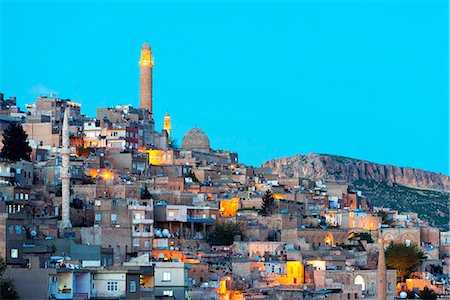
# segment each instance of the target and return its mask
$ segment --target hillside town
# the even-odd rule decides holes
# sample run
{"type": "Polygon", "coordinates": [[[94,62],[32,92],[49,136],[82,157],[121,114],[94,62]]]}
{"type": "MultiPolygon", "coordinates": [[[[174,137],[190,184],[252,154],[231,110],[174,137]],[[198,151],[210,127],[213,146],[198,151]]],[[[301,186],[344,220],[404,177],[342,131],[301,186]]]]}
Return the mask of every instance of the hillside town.
{"type": "MultiPolygon", "coordinates": [[[[153,59],[151,45],[146,41],[140,50],[140,107],[128,105],[97,108],[95,118],[82,114],[81,105],[71,100],[49,95],[41,96],[22,110],[17,104],[17,98],[0,95],[0,132],[9,131],[12,124],[21,124],[31,150],[29,159],[14,160],[3,157],[0,162],[0,255],[4,261],[2,279],[10,281],[15,291],[11,299],[332,299],[450,299],[450,233],[431,226],[416,213],[374,206],[371,200],[349,182],[317,180],[292,176],[286,177],[271,168],[245,165],[234,151],[214,149],[214,137],[209,137],[201,128],[193,128],[184,134],[179,146],[171,135],[171,115],[157,116],[153,114],[152,85],[153,59]],[[155,128],[155,119],[163,121],[163,129],[155,128]],[[410,251],[417,256],[408,261],[410,251]]],[[[8,142],[4,138],[1,147],[6,147],[8,142]]]]}

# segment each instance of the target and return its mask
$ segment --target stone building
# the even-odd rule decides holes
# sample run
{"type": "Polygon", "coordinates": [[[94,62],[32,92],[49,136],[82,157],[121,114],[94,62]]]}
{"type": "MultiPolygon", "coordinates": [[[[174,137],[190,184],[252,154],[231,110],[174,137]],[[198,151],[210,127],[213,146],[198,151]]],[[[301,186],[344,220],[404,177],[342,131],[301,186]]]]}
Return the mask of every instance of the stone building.
{"type": "Polygon", "coordinates": [[[182,142],[181,148],[179,151],[179,156],[176,162],[185,164],[188,163],[196,166],[196,162],[203,162],[207,164],[227,165],[233,163],[238,163],[238,157],[236,153],[228,152],[229,151],[212,150],[210,146],[210,142],[208,137],[201,129],[197,128],[193,128],[184,135],[182,142]]]}
{"type": "MultiPolygon", "coordinates": [[[[377,270],[316,270],[314,273],[314,282],[317,290],[328,289],[342,289],[345,298],[333,298],[336,299],[361,299],[364,295],[364,299],[368,299],[375,300],[377,296],[377,282],[378,274],[377,270]]],[[[394,299],[396,292],[396,270],[387,270],[387,299],[394,299]]]]}

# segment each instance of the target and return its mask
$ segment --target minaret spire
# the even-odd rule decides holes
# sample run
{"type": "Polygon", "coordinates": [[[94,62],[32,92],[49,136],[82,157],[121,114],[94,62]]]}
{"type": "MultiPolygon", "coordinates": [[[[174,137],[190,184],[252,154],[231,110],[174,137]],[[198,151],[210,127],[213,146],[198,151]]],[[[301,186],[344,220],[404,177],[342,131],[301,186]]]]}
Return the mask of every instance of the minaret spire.
{"type": "Polygon", "coordinates": [[[146,41],[143,45],[141,51],[141,57],[139,62],[140,74],[140,108],[147,109],[150,115],[150,120],[154,119],[153,118],[152,111],[152,70],[154,63],[152,57],[152,51],[149,43],[146,41]]]}
{"type": "Polygon", "coordinates": [[[62,187],[62,216],[61,229],[71,228],[70,215],[70,172],[69,168],[70,158],[70,146],[69,127],[68,123],[69,113],[69,109],[65,108],[64,117],[62,131],[62,148],[60,152],[62,156],[62,169],[61,173],[62,187]]]}
{"type": "Polygon", "coordinates": [[[377,275],[377,300],[387,300],[387,275],[386,264],[384,246],[384,239],[382,230],[380,230],[379,254],[378,258],[377,275]]]}
{"type": "Polygon", "coordinates": [[[171,129],[172,129],[170,116],[168,112],[166,112],[166,114],[164,118],[164,122],[163,129],[164,130],[166,131],[168,135],[169,143],[170,145],[170,133],[171,129]]]}

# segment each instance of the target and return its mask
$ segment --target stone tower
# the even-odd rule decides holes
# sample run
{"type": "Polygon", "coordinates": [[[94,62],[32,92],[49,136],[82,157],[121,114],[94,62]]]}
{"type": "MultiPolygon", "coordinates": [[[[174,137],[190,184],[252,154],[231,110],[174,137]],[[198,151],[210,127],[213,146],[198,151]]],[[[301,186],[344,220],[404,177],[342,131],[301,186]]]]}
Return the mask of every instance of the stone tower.
{"type": "Polygon", "coordinates": [[[164,118],[164,122],[163,129],[164,130],[167,132],[169,142],[170,144],[170,132],[172,127],[171,126],[171,120],[168,112],[166,112],[166,114],[164,118]]]}
{"type": "Polygon", "coordinates": [[[379,248],[380,246],[379,253],[377,271],[377,300],[387,300],[387,273],[385,256],[384,245],[384,240],[382,231],[380,231],[380,239],[379,248]]]}
{"type": "Polygon", "coordinates": [[[141,52],[141,57],[139,62],[140,74],[140,108],[147,109],[149,113],[150,120],[154,119],[153,118],[152,111],[152,70],[154,63],[152,59],[152,54],[150,44],[147,42],[145,42],[142,47],[141,52]]]}
{"type": "Polygon", "coordinates": [[[69,111],[66,107],[64,114],[64,117],[62,131],[62,148],[60,152],[62,156],[62,168],[61,172],[62,188],[62,216],[61,229],[71,228],[70,213],[70,178],[71,176],[69,168],[70,158],[70,145],[69,128],[68,121],[69,115],[69,111]]]}

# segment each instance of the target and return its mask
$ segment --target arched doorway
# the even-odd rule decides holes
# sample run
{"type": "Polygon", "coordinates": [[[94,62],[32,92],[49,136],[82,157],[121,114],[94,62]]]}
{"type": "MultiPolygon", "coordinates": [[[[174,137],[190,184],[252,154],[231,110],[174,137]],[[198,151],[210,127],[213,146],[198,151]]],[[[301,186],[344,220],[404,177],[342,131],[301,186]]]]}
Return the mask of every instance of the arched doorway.
{"type": "Polygon", "coordinates": [[[324,241],[326,245],[332,246],[334,245],[334,241],[333,236],[330,232],[326,234],[324,241]]]}

